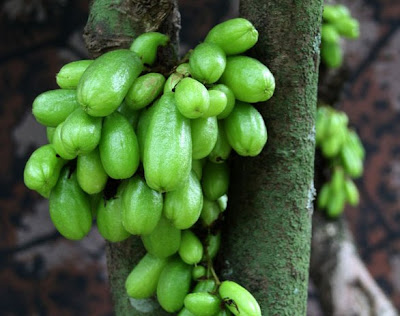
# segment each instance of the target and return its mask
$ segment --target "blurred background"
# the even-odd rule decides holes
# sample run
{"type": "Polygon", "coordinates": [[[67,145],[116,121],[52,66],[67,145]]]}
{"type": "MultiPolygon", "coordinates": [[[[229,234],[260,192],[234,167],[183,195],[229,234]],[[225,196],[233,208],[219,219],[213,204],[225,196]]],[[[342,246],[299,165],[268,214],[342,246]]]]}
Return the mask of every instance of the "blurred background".
{"type": "MultiPolygon", "coordinates": [[[[94,227],[87,238],[79,242],[68,241],[57,233],[50,220],[47,201],[23,185],[23,170],[26,161],[35,148],[46,143],[45,128],[37,123],[30,112],[33,99],[41,92],[56,88],[55,75],[64,63],[88,57],[81,34],[87,18],[89,1],[57,0],[2,0],[0,6],[0,204],[0,315],[113,315],[108,286],[103,240],[94,227]]],[[[356,128],[367,150],[364,175],[357,183],[361,192],[361,205],[356,208],[349,208],[345,211],[362,258],[376,281],[400,310],[400,60],[400,2],[396,0],[346,0],[341,2],[349,7],[352,13],[361,23],[361,39],[346,42],[346,58],[349,68],[349,78],[343,90],[338,108],[347,112],[352,126],[356,128]]],[[[212,26],[238,14],[238,0],[229,1],[215,0],[183,1],[179,2],[182,19],[181,48],[183,53],[201,41],[212,26]]],[[[318,307],[318,294],[311,289],[309,315],[320,315],[318,307]]]]}

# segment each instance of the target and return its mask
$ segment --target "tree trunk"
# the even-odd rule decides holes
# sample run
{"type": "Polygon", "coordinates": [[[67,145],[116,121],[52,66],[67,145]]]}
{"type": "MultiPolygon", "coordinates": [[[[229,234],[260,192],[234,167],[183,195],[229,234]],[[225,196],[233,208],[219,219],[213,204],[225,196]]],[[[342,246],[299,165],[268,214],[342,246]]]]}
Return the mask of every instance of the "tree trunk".
{"type": "MultiPolygon", "coordinates": [[[[170,44],[160,50],[158,57],[159,64],[169,68],[176,63],[178,56],[178,32],[180,28],[180,18],[176,0],[147,1],[143,0],[94,0],[91,5],[88,21],[84,33],[85,42],[90,54],[95,57],[109,50],[119,48],[129,48],[132,40],[143,32],[154,31],[159,31],[170,36],[170,44]]],[[[145,253],[140,238],[134,236],[121,243],[107,243],[106,250],[107,262],[110,284],[114,305],[115,314],[119,316],[129,315],[133,316],[168,315],[161,308],[154,298],[146,300],[133,300],[128,297],[125,288],[125,280],[132,269],[145,253]]]]}
{"type": "Polygon", "coordinates": [[[260,34],[256,47],[252,50],[252,54],[269,67],[276,79],[276,88],[274,96],[265,104],[257,106],[266,121],[269,137],[266,147],[259,157],[251,158],[236,158],[233,162],[232,184],[229,194],[230,199],[226,227],[223,233],[223,260],[228,267],[224,267],[224,277],[236,280],[250,290],[260,303],[264,315],[306,315],[308,275],[310,253],[312,204],[315,195],[314,184],[314,164],[315,134],[314,119],[316,110],[320,38],[319,33],[322,11],[322,0],[290,1],[281,1],[241,0],[240,15],[252,21],[260,34]]]}

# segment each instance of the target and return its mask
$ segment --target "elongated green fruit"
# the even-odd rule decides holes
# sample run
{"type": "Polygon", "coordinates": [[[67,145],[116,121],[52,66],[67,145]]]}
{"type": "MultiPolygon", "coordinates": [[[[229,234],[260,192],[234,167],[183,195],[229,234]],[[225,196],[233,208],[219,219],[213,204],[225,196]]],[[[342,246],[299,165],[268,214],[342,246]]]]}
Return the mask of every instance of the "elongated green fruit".
{"type": "Polygon", "coordinates": [[[144,148],[143,163],[146,181],[150,187],[161,192],[171,191],[175,189],[189,176],[192,160],[191,156],[192,148],[189,120],[181,115],[175,104],[174,93],[166,93],[160,99],[154,107],[154,112],[149,126],[147,130],[144,148]]]}
{"type": "Polygon", "coordinates": [[[201,118],[196,119],[191,121],[192,152],[192,159],[199,159],[207,157],[211,152],[215,146],[218,136],[218,126],[217,119],[214,115],[213,117],[201,118]]]}
{"type": "Polygon", "coordinates": [[[229,168],[227,163],[216,164],[211,162],[207,162],[203,169],[202,186],[205,197],[213,201],[217,200],[219,198],[223,195],[227,193],[229,185],[229,168]]]}
{"type": "Polygon", "coordinates": [[[165,258],[174,254],[178,251],[180,245],[181,239],[181,231],[173,226],[165,217],[161,217],[157,225],[154,229],[150,234],[141,236],[145,249],[150,253],[160,258],[165,258]]]}
{"type": "Polygon", "coordinates": [[[117,179],[125,179],[131,177],[137,170],[139,163],[139,147],[136,135],[132,127],[124,116],[118,112],[115,112],[104,119],[101,138],[99,145],[100,157],[106,173],[112,178],[117,179]]]}
{"type": "Polygon", "coordinates": [[[209,156],[209,160],[213,162],[214,163],[222,163],[227,160],[231,152],[232,148],[228,140],[223,123],[219,121],[218,124],[218,133],[217,140],[214,147],[210,153],[209,156]]]}
{"type": "Polygon", "coordinates": [[[213,27],[209,32],[205,39],[205,42],[214,43],[221,47],[227,55],[231,55],[238,54],[242,53],[254,46],[258,39],[258,33],[254,26],[248,20],[241,18],[235,18],[221,23],[213,27]]]}
{"type": "Polygon", "coordinates": [[[195,316],[194,314],[189,311],[189,310],[184,307],[183,307],[179,313],[178,312],[178,316],[195,316]]]}
{"type": "Polygon", "coordinates": [[[79,61],[74,61],[64,65],[60,70],[56,76],[56,81],[59,87],[63,89],[76,89],[78,85],[79,81],[81,77],[85,71],[89,66],[89,65],[93,63],[93,60],[77,60],[79,61]]]}
{"type": "Polygon", "coordinates": [[[209,293],[203,292],[198,293],[190,293],[185,297],[184,302],[185,308],[192,312],[196,316],[212,316],[219,312],[220,308],[221,300],[215,295],[209,293]]]}
{"type": "Polygon", "coordinates": [[[164,85],[163,93],[170,92],[174,92],[177,85],[184,77],[182,74],[175,72],[168,77],[164,85]]]}
{"type": "Polygon", "coordinates": [[[157,298],[160,304],[166,312],[173,313],[179,311],[183,307],[184,299],[188,293],[190,288],[191,280],[191,271],[192,267],[183,262],[180,258],[174,258],[169,262],[161,273],[157,287],[157,298]]]}
{"type": "Polygon", "coordinates": [[[139,76],[143,69],[142,63],[139,57],[134,52],[123,49],[111,51],[99,57],[88,67],[82,76],[77,87],[77,99],[79,103],[86,112],[93,116],[106,116],[110,114],[120,106],[134,80],[139,76]]]}
{"type": "Polygon", "coordinates": [[[192,279],[198,281],[200,279],[205,277],[207,271],[205,267],[200,265],[197,265],[193,267],[192,274],[192,279]]]}
{"type": "Polygon", "coordinates": [[[361,141],[359,137],[355,131],[351,130],[349,130],[347,136],[346,143],[350,145],[349,146],[353,148],[354,151],[361,160],[363,160],[365,157],[365,150],[361,141]]]}
{"type": "Polygon", "coordinates": [[[317,203],[319,209],[325,209],[327,206],[330,195],[332,195],[330,187],[330,182],[328,182],[323,185],[317,197],[318,198],[317,203]]]}
{"type": "Polygon", "coordinates": [[[223,92],[226,96],[227,100],[227,103],[224,109],[217,117],[219,119],[223,119],[227,117],[231,112],[232,111],[235,104],[235,96],[232,91],[229,87],[223,84],[218,84],[209,89],[211,90],[215,90],[223,92]]]}
{"type": "Polygon", "coordinates": [[[318,107],[317,113],[316,126],[316,141],[317,145],[320,145],[329,135],[328,136],[329,122],[329,110],[324,106],[320,106],[322,107],[318,107]]]}
{"type": "Polygon", "coordinates": [[[221,232],[219,232],[215,234],[209,233],[206,239],[205,246],[204,256],[203,260],[207,260],[207,258],[212,259],[210,260],[214,259],[218,252],[220,248],[221,242],[221,232]]]}
{"type": "Polygon", "coordinates": [[[224,122],[224,126],[228,141],[234,150],[241,156],[257,156],[262,150],[267,141],[268,136],[266,127],[263,119],[261,115],[254,107],[249,104],[241,102],[237,102],[234,109],[224,122]]]}
{"type": "Polygon", "coordinates": [[[321,28],[321,40],[326,42],[333,43],[338,43],[340,38],[339,34],[334,26],[330,24],[323,24],[321,28]]]}
{"type": "Polygon", "coordinates": [[[126,230],[122,224],[122,199],[120,190],[121,184],[115,196],[107,200],[103,198],[99,200],[97,215],[97,226],[101,235],[107,240],[111,242],[119,242],[124,240],[128,238],[131,234],[126,230]]]}
{"type": "Polygon", "coordinates": [[[181,229],[186,229],[192,226],[198,219],[201,213],[203,205],[203,195],[200,183],[195,174],[191,172],[188,178],[176,190],[168,192],[165,195],[163,215],[171,221],[176,228],[181,229]]]}
{"type": "Polygon", "coordinates": [[[137,299],[142,299],[147,298],[153,295],[156,291],[159,278],[162,271],[168,263],[168,258],[159,258],[148,253],[139,261],[139,262],[133,269],[128,276],[125,283],[125,287],[127,292],[130,297],[137,299]]]}
{"type": "Polygon", "coordinates": [[[52,145],[48,144],[40,147],[34,151],[26,163],[24,171],[24,182],[27,187],[37,192],[48,199],[50,192],[57,182],[60,174],[61,169],[65,163],[65,160],[58,156],[52,145]]]}
{"type": "Polygon", "coordinates": [[[202,43],[196,46],[189,58],[189,64],[191,72],[192,77],[200,81],[201,82],[210,84],[215,82],[219,80],[225,69],[226,65],[226,57],[225,53],[219,46],[212,43],[202,43]]]}
{"type": "Polygon", "coordinates": [[[345,37],[350,39],[354,39],[358,38],[360,33],[359,28],[359,23],[356,19],[349,17],[348,17],[334,23],[334,26],[337,30],[339,34],[345,37]]]}
{"type": "Polygon", "coordinates": [[[182,232],[181,242],[179,250],[179,254],[182,260],[186,263],[191,265],[196,264],[200,262],[203,256],[203,246],[201,242],[197,236],[190,230],[186,230],[182,232]]]}
{"type": "Polygon", "coordinates": [[[331,217],[337,217],[343,212],[346,200],[346,196],[344,188],[343,189],[343,190],[335,192],[329,196],[329,197],[326,208],[327,210],[327,214],[331,217]]]}
{"type": "Polygon", "coordinates": [[[359,192],[356,185],[354,183],[351,179],[346,179],[344,187],[346,196],[346,200],[348,201],[350,205],[355,206],[359,203],[359,192]]]}
{"type": "Polygon", "coordinates": [[[162,195],[158,192],[149,188],[144,180],[139,176],[135,176],[130,179],[123,191],[122,198],[122,214],[123,224],[126,230],[135,235],[150,234],[156,227],[161,217],[163,205],[162,195]]]}
{"type": "Polygon", "coordinates": [[[324,140],[321,144],[321,147],[323,155],[328,158],[332,158],[339,154],[341,150],[341,148],[343,144],[342,138],[335,136],[330,136],[324,140]]]}
{"type": "Polygon", "coordinates": [[[339,43],[335,42],[322,42],[321,45],[321,58],[324,63],[330,68],[337,68],[341,66],[343,62],[343,53],[339,43]]]}
{"type": "Polygon", "coordinates": [[[202,172],[203,166],[205,161],[204,160],[206,159],[201,159],[197,160],[192,160],[192,171],[194,172],[198,179],[200,181],[202,177],[202,172]]]}
{"type": "Polygon", "coordinates": [[[46,130],[46,135],[47,139],[50,144],[53,142],[53,139],[55,131],[56,128],[54,127],[47,127],[46,130]]]}
{"type": "Polygon", "coordinates": [[[217,286],[214,280],[212,279],[206,279],[208,280],[203,280],[198,282],[194,288],[193,291],[193,293],[203,293],[201,292],[213,293],[216,291],[217,287],[217,286]]]}
{"type": "Polygon", "coordinates": [[[98,148],[89,153],[83,155],[79,155],[77,159],[77,179],[79,184],[83,191],[89,194],[93,194],[101,192],[104,189],[107,182],[108,176],[104,169],[102,165],[98,148]]]}
{"type": "Polygon", "coordinates": [[[58,89],[56,90],[51,90],[43,93],[36,97],[33,103],[32,112],[37,121],[41,124],[46,126],[55,127],[64,121],[73,111],[80,106],[76,100],[76,90],[66,90],[58,89]]]}
{"type": "Polygon", "coordinates": [[[272,97],[275,89],[275,81],[274,77],[267,67],[257,60],[253,58],[245,56],[232,56],[227,59],[226,68],[220,80],[220,82],[226,85],[231,89],[238,100],[252,103],[266,101],[272,97]]]}
{"type": "Polygon", "coordinates": [[[62,123],[56,127],[52,140],[52,143],[54,148],[58,155],[64,159],[69,160],[74,159],[77,155],[73,152],[71,152],[67,151],[61,138],[61,133],[63,126],[64,123],[62,123]]]}
{"type": "Polygon", "coordinates": [[[190,68],[189,63],[182,63],[184,64],[180,64],[176,69],[176,72],[179,74],[184,75],[182,76],[187,77],[191,75],[191,71],[190,68]]]}
{"type": "Polygon", "coordinates": [[[332,192],[335,192],[343,190],[345,183],[345,177],[343,169],[339,167],[336,167],[334,170],[332,177],[331,184],[331,188],[332,192]]]}
{"type": "Polygon", "coordinates": [[[142,110],[132,110],[129,106],[128,107],[124,101],[120,106],[117,111],[119,112],[125,117],[135,130],[138,124],[139,119],[141,111],[142,110]]]}
{"type": "Polygon", "coordinates": [[[139,77],[134,81],[127,94],[125,98],[125,102],[131,109],[138,110],[144,108],[156,99],[162,91],[164,86],[165,80],[164,75],[157,73],[149,73],[139,77]]]}
{"type": "Polygon", "coordinates": [[[225,304],[228,308],[234,315],[247,316],[261,316],[261,310],[259,304],[249,291],[248,291],[243,287],[236,283],[232,281],[225,281],[220,284],[219,290],[219,294],[223,300],[227,300],[225,304]]]}
{"type": "Polygon", "coordinates": [[[90,230],[92,223],[91,209],[88,195],[85,194],[77,182],[76,173],[70,174],[70,169],[66,166],[61,172],[58,182],[51,192],[49,202],[50,218],[57,229],[65,238],[73,240],[79,240],[86,236],[90,230]]]}
{"type": "Polygon", "coordinates": [[[213,89],[215,90],[209,89],[211,90],[208,90],[210,102],[208,109],[204,114],[203,117],[208,117],[217,116],[223,112],[227,104],[227,98],[225,93],[221,91],[217,90],[213,89]]]}
{"type": "Polygon", "coordinates": [[[156,59],[157,54],[157,50],[159,46],[165,46],[169,40],[169,36],[156,32],[148,32],[140,35],[134,40],[130,48],[130,50],[136,53],[140,58],[144,64],[153,65],[156,59]]]}
{"type": "Polygon", "coordinates": [[[153,113],[154,113],[155,105],[157,102],[156,100],[155,103],[151,106],[142,110],[140,114],[138,122],[136,132],[137,130],[137,136],[139,148],[140,158],[142,162],[143,160],[145,143],[147,131],[149,127],[153,113]]]}
{"type": "Polygon", "coordinates": [[[61,131],[61,140],[66,151],[71,154],[76,156],[80,154],[85,154],[90,152],[96,148],[99,143],[102,131],[102,119],[100,118],[90,116],[80,108],[79,108],[70,114],[64,122],[61,131]]]}
{"type": "Polygon", "coordinates": [[[229,195],[226,194],[222,195],[219,199],[218,197],[217,202],[221,212],[224,212],[226,210],[228,201],[228,196],[229,195]]]}
{"type": "Polygon", "coordinates": [[[340,156],[344,167],[346,172],[353,178],[357,178],[361,176],[363,172],[363,163],[362,161],[352,147],[350,147],[346,145],[344,145],[341,150],[340,152],[340,156]]]}
{"type": "Polygon", "coordinates": [[[203,116],[207,111],[209,107],[209,94],[206,88],[203,84],[196,80],[191,78],[183,78],[177,85],[175,89],[175,95],[176,105],[182,115],[188,118],[194,119],[203,116]]]}
{"type": "Polygon", "coordinates": [[[215,221],[219,218],[220,212],[221,212],[218,204],[217,201],[212,201],[204,197],[203,201],[203,205],[200,216],[202,221],[203,225],[207,227],[212,226],[215,221]]]}
{"type": "Polygon", "coordinates": [[[342,19],[347,18],[351,16],[349,9],[345,6],[341,4],[336,4],[338,5],[324,5],[323,16],[324,21],[330,22],[332,23],[336,22],[340,22],[342,19]]]}

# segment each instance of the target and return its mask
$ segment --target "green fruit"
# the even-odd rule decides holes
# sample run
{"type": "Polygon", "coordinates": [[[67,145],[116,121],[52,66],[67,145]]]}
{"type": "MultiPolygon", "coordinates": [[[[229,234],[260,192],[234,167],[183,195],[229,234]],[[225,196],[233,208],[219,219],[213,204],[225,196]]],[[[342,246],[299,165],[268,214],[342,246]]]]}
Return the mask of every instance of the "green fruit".
{"type": "Polygon", "coordinates": [[[226,85],[231,89],[235,96],[235,98],[241,101],[253,103],[265,101],[271,98],[275,89],[275,80],[272,74],[267,67],[257,60],[253,58],[245,56],[232,56],[227,59],[226,68],[220,80],[220,82],[226,85]]]}
{"type": "Polygon", "coordinates": [[[214,316],[227,316],[232,315],[230,311],[227,309],[223,309],[225,310],[222,310],[218,313],[214,316]]]}
{"type": "Polygon", "coordinates": [[[97,215],[98,207],[100,200],[102,200],[103,196],[103,194],[101,191],[100,193],[89,195],[89,200],[91,211],[92,216],[94,219],[97,215]]]}
{"type": "Polygon", "coordinates": [[[202,43],[196,46],[189,58],[189,64],[191,72],[192,77],[200,81],[201,82],[210,84],[215,82],[219,80],[225,69],[226,65],[226,57],[224,51],[217,45],[210,43],[202,43]]]}
{"type": "Polygon", "coordinates": [[[134,129],[135,130],[138,124],[139,119],[141,112],[141,110],[133,110],[127,106],[125,102],[123,102],[117,111],[123,115],[133,127],[134,129]]]}
{"type": "Polygon", "coordinates": [[[223,212],[226,210],[228,201],[228,197],[227,194],[224,194],[224,195],[217,199],[218,206],[220,207],[220,211],[223,212]]]}
{"type": "Polygon", "coordinates": [[[108,175],[105,171],[100,158],[100,154],[98,148],[89,153],[83,155],[79,155],[77,159],[77,179],[79,184],[83,191],[89,194],[93,194],[101,192],[105,187],[108,179],[108,175]]]}
{"type": "Polygon", "coordinates": [[[222,122],[218,121],[218,133],[217,140],[214,147],[210,153],[209,156],[209,160],[214,163],[222,163],[227,160],[229,156],[232,149],[231,145],[230,145],[222,122]]]}
{"type": "Polygon", "coordinates": [[[346,197],[346,199],[352,207],[358,205],[359,201],[359,192],[356,185],[354,183],[351,179],[346,179],[344,186],[345,193],[346,197]]]}
{"type": "Polygon", "coordinates": [[[316,125],[316,144],[319,145],[323,143],[328,137],[329,129],[330,115],[329,110],[325,107],[323,106],[318,108],[317,112],[316,125]]]}
{"type": "Polygon", "coordinates": [[[203,292],[209,293],[213,293],[216,291],[217,287],[215,282],[213,279],[209,279],[207,280],[203,280],[198,282],[194,288],[193,291],[193,293],[205,293],[203,292]]]}
{"type": "Polygon", "coordinates": [[[46,133],[47,139],[50,144],[53,142],[53,139],[56,128],[54,127],[47,127],[46,129],[46,133]]]}
{"type": "Polygon", "coordinates": [[[346,18],[350,17],[350,13],[349,9],[345,6],[340,4],[336,5],[326,5],[324,6],[323,15],[323,19],[328,22],[334,23],[335,22],[339,22],[344,18],[346,18]]]}
{"type": "Polygon", "coordinates": [[[100,157],[106,173],[112,178],[117,179],[125,179],[131,177],[137,170],[139,163],[139,147],[136,135],[132,127],[124,116],[118,112],[116,112],[104,118],[101,139],[99,145],[100,157]]]}
{"type": "Polygon", "coordinates": [[[217,90],[210,90],[212,89],[208,90],[209,96],[209,101],[210,99],[208,110],[204,113],[203,117],[209,117],[216,116],[222,113],[224,110],[227,104],[227,98],[225,93],[221,91],[217,90]]]}
{"type": "Polygon", "coordinates": [[[58,89],[56,90],[51,90],[43,93],[36,97],[33,103],[32,110],[34,116],[39,123],[46,126],[55,127],[61,123],[75,110],[79,107],[79,105],[76,100],[76,90],[66,90],[58,89]]]}
{"type": "Polygon", "coordinates": [[[207,111],[209,107],[209,94],[206,88],[203,84],[196,80],[191,78],[183,78],[177,85],[175,89],[175,95],[176,105],[182,115],[188,118],[194,119],[203,116],[207,111]]]}
{"type": "Polygon", "coordinates": [[[230,88],[223,84],[219,84],[214,86],[209,90],[217,90],[222,92],[226,95],[227,101],[226,105],[224,109],[217,117],[219,119],[223,119],[227,117],[232,111],[234,107],[235,103],[235,96],[230,88]]]}
{"type": "Polygon", "coordinates": [[[80,187],[77,181],[76,173],[72,173],[68,167],[65,167],[61,172],[57,183],[51,192],[49,202],[50,218],[57,229],[65,238],[73,240],[79,240],[88,234],[91,228],[92,222],[91,208],[88,196],[83,191],[80,187]]]}
{"type": "Polygon", "coordinates": [[[218,252],[220,248],[221,242],[221,233],[219,232],[214,235],[214,234],[209,233],[206,239],[205,244],[204,256],[203,260],[205,260],[210,259],[210,260],[214,259],[218,252]]]}
{"type": "Polygon", "coordinates": [[[96,148],[99,143],[102,131],[102,119],[90,116],[80,108],[71,113],[63,123],[60,133],[62,143],[67,153],[76,157],[77,155],[89,153],[96,148]]]}
{"type": "Polygon", "coordinates": [[[156,101],[153,105],[149,107],[142,110],[140,114],[138,122],[136,132],[137,130],[137,137],[139,148],[140,157],[141,161],[143,161],[144,149],[147,131],[149,127],[152,116],[154,112],[155,106],[158,101],[156,101]]]}
{"type": "Polygon", "coordinates": [[[326,64],[327,67],[332,68],[337,68],[341,66],[343,62],[343,52],[341,47],[339,43],[335,42],[329,43],[331,42],[322,42],[321,45],[321,57],[322,61],[326,64]]]}
{"type": "Polygon", "coordinates": [[[325,209],[328,203],[330,196],[331,195],[332,195],[330,187],[330,182],[328,182],[323,185],[317,197],[317,204],[319,209],[325,209]]]}
{"type": "Polygon", "coordinates": [[[76,89],[78,85],[80,79],[83,74],[89,65],[93,63],[93,60],[78,60],[80,61],[75,61],[64,65],[60,70],[56,76],[56,81],[59,87],[63,89],[76,89]]]}
{"type": "Polygon", "coordinates": [[[349,130],[347,134],[346,143],[347,144],[351,147],[358,157],[362,160],[365,158],[365,150],[361,141],[359,137],[355,131],[351,130],[349,130]]]}
{"type": "Polygon", "coordinates": [[[213,201],[217,200],[218,198],[227,193],[229,185],[229,168],[227,163],[215,164],[211,162],[207,162],[203,170],[202,185],[203,190],[205,197],[213,201]]]}
{"type": "Polygon", "coordinates": [[[187,310],[184,306],[178,314],[178,316],[196,316],[188,310],[187,310]]]}
{"type": "Polygon", "coordinates": [[[343,169],[339,167],[336,167],[333,172],[333,173],[331,181],[331,189],[333,193],[343,190],[345,183],[345,177],[343,169]]]}
{"type": "Polygon", "coordinates": [[[192,148],[190,127],[188,119],[182,116],[176,107],[174,93],[168,93],[163,95],[154,107],[154,112],[145,137],[146,137],[144,146],[143,163],[146,181],[149,186],[157,191],[164,192],[175,190],[189,175],[191,168],[192,157],[191,156],[192,148]]]}
{"type": "Polygon", "coordinates": [[[226,54],[229,55],[239,54],[244,52],[254,46],[258,39],[258,33],[254,26],[248,20],[241,18],[235,18],[221,23],[215,26],[210,30],[205,39],[205,42],[212,43],[216,44],[223,49],[226,54]]]}
{"type": "Polygon", "coordinates": [[[191,75],[191,71],[190,68],[189,63],[182,63],[184,64],[180,64],[176,69],[176,72],[179,74],[184,75],[182,76],[187,77],[191,75]]]}
{"type": "Polygon", "coordinates": [[[65,160],[58,156],[52,145],[48,144],[40,147],[34,151],[26,163],[24,171],[24,184],[30,189],[36,191],[44,197],[48,198],[52,189],[57,183],[61,169],[65,163],[65,160]]]}
{"type": "Polygon", "coordinates": [[[129,180],[123,191],[122,198],[122,214],[123,224],[126,230],[135,235],[146,234],[150,234],[156,227],[161,217],[163,205],[163,199],[160,193],[149,188],[144,180],[140,176],[135,176],[129,180]]]}
{"type": "Polygon", "coordinates": [[[234,315],[247,316],[261,316],[261,310],[259,305],[256,300],[248,290],[236,283],[232,281],[225,281],[221,283],[219,289],[219,293],[222,299],[225,300],[225,303],[228,308],[234,315]]]}
{"type": "Polygon", "coordinates": [[[189,230],[186,230],[182,232],[180,248],[179,249],[179,254],[182,260],[186,263],[191,265],[196,264],[200,262],[203,256],[203,245],[199,239],[194,233],[189,230]]]}
{"type": "Polygon", "coordinates": [[[163,93],[171,92],[174,92],[177,85],[184,77],[182,74],[174,72],[168,77],[164,85],[163,93]]]}
{"type": "Polygon", "coordinates": [[[348,17],[334,23],[334,25],[336,28],[339,34],[347,38],[351,39],[355,39],[359,37],[360,32],[359,27],[359,23],[356,19],[349,17],[348,17]]]}
{"type": "Polygon", "coordinates": [[[128,276],[125,283],[125,287],[127,292],[130,297],[137,299],[142,299],[147,298],[151,296],[156,292],[157,286],[162,271],[168,263],[168,258],[159,258],[147,253],[138,263],[133,269],[128,276]]]}
{"type": "Polygon", "coordinates": [[[221,212],[218,204],[217,201],[212,201],[204,197],[203,204],[203,205],[200,216],[202,220],[203,225],[207,227],[208,227],[212,226],[215,221],[219,218],[221,212]]]}
{"type": "Polygon", "coordinates": [[[79,103],[86,112],[92,116],[106,116],[110,114],[120,106],[134,80],[139,76],[143,69],[142,63],[139,57],[133,52],[124,49],[120,49],[108,52],[99,57],[86,69],[79,82],[77,89],[77,99],[79,103]]]}
{"type": "Polygon", "coordinates": [[[56,127],[52,140],[52,143],[54,148],[58,155],[64,159],[69,160],[73,159],[77,156],[76,155],[73,151],[72,153],[68,151],[67,151],[61,138],[61,133],[63,126],[64,123],[62,123],[56,127]]]}
{"type": "Polygon", "coordinates": [[[212,316],[216,314],[220,309],[221,300],[215,295],[209,293],[203,292],[198,293],[190,293],[185,297],[184,302],[185,308],[192,312],[196,316],[212,316]]]}
{"type": "Polygon", "coordinates": [[[337,217],[343,212],[346,200],[346,195],[344,190],[339,191],[333,193],[335,194],[330,194],[327,204],[326,208],[328,216],[333,217],[337,217]]]}
{"type": "Polygon", "coordinates": [[[340,155],[343,166],[346,172],[353,178],[357,178],[361,176],[363,172],[363,163],[354,149],[346,144],[341,148],[340,155]]]}
{"type": "Polygon", "coordinates": [[[169,36],[156,32],[147,32],[138,36],[133,42],[130,48],[130,50],[136,53],[140,58],[144,64],[151,65],[155,62],[157,54],[157,50],[159,46],[165,46],[169,40],[169,36]]]}
{"type": "Polygon", "coordinates": [[[199,159],[204,158],[209,155],[215,146],[218,136],[218,126],[217,119],[214,115],[213,117],[201,118],[191,120],[191,126],[192,148],[192,159],[199,159]]]}
{"type": "Polygon", "coordinates": [[[192,279],[194,280],[198,280],[205,277],[207,272],[205,267],[200,265],[197,265],[193,267],[192,274],[192,279]]]}
{"type": "Polygon", "coordinates": [[[192,226],[198,219],[201,213],[203,204],[203,195],[199,180],[193,172],[191,172],[188,178],[176,190],[168,192],[165,195],[163,215],[171,221],[174,226],[179,229],[186,229],[192,226]]]}
{"type": "Polygon", "coordinates": [[[149,73],[139,77],[134,81],[127,94],[125,98],[125,102],[131,109],[138,110],[144,108],[155,100],[163,90],[165,79],[163,75],[158,73],[149,73]]]}
{"type": "Polygon", "coordinates": [[[198,160],[192,160],[192,171],[194,172],[198,179],[200,181],[202,177],[202,172],[203,166],[205,162],[205,159],[200,159],[198,160]]]}
{"type": "Polygon", "coordinates": [[[343,144],[342,139],[336,136],[329,136],[329,138],[327,138],[321,143],[321,147],[323,155],[328,158],[332,158],[339,154],[341,150],[343,144]]]}
{"type": "Polygon", "coordinates": [[[333,25],[329,24],[323,24],[321,28],[321,40],[326,42],[333,43],[338,43],[340,38],[339,34],[338,34],[337,30],[333,25]]]}
{"type": "Polygon", "coordinates": [[[184,299],[188,293],[190,288],[191,280],[191,272],[192,266],[185,264],[180,258],[174,258],[168,263],[161,273],[157,287],[157,298],[160,304],[166,312],[173,313],[179,311],[183,306],[184,299]]]}
{"type": "Polygon", "coordinates": [[[266,127],[263,119],[261,115],[254,107],[247,103],[237,102],[236,106],[228,117],[224,120],[224,126],[228,141],[231,146],[240,156],[256,156],[262,151],[267,141],[268,136],[266,127]]]}
{"type": "Polygon", "coordinates": [[[165,217],[161,217],[158,223],[154,229],[150,234],[144,235],[141,236],[145,249],[150,253],[160,258],[165,258],[170,256],[174,254],[179,250],[181,239],[181,231],[173,226],[165,217]]]}
{"type": "Polygon", "coordinates": [[[97,217],[97,226],[101,235],[107,240],[111,242],[118,242],[122,241],[126,239],[130,236],[130,233],[126,231],[122,223],[122,199],[120,189],[117,191],[117,195],[108,200],[100,199],[98,206],[97,217]]]}

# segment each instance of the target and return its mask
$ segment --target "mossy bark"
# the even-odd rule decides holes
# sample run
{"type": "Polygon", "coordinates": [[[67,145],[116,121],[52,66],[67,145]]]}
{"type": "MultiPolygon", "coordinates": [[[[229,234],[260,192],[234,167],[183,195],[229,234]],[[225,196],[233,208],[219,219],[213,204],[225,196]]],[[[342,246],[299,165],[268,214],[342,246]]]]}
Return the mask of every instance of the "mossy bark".
{"type": "Polygon", "coordinates": [[[240,6],[240,15],[250,20],[259,31],[259,40],[251,54],[269,67],[276,79],[276,88],[274,96],[266,103],[257,105],[266,122],[269,135],[267,145],[260,155],[254,158],[235,158],[232,164],[232,177],[225,229],[223,233],[223,246],[224,278],[236,280],[251,291],[259,302],[264,315],[306,315],[308,275],[310,254],[312,202],[315,194],[314,185],[315,116],[317,96],[320,32],[322,9],[322,0],[289,1],[285,0],[264,1],[258,0],[242,0],[240,6]]]}
{"type": "MultiPolygon", "coordinates": [[[[163,67],[160,71],[170,68],[176,63],[178,56],[178,32],[180,28],[180,18],[176,0],[163,0],[159,1],[137,0],[94,0],[91,4],[89,16],[84,33],[85,42],[90,54],[95,57],[107,51],[118,48],[129,48],[134,38],[144,32],[153,31],[159,31],[170,36],[170,42],[167,46],[160,49],[158,55],[158,64],[163,67]]],[[[155,298],[144,300],[137,300],[129,299],[125,289],[125,280],[132,269],[145,253],[140,238],[134,236],[121,243],[107,243],[106,248],[107,262],[110,284],[114,305],[115,314],[119,316],[129,315],[133,316],[168,315],[157,303],[155,298]]]]}

